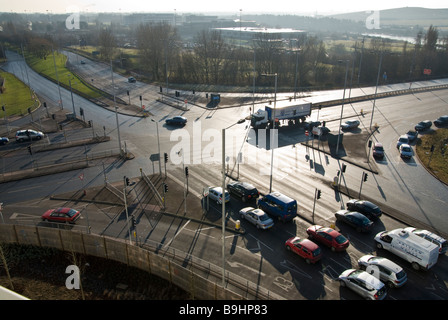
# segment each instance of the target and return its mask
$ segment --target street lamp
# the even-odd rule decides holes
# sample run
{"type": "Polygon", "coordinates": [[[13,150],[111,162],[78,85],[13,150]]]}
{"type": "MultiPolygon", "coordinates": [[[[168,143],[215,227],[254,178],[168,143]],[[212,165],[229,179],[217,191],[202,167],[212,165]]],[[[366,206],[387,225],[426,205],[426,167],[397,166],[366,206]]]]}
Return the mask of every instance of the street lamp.
{"type": "Polygon", "coordinates": [[[68,76],[69,83],[71,95],[72,104],[73,110],[74,118],[76,118],[76,113],[75,108],[73,95],[71,81],[71,76],[70,74],[66,75],[68,76]]]}
{"type": "Polygon", "coordinates": [[[241,124],[241,123],[245,122],[245,119],[240,119],[235,123],[226,128],[222,128],[222,286],[225,287],[225,215],[226,217],[225,210],[225,181],[226,177],[225,168],[225,130],[230,128],[237,124],[241,124]]]}
{"type": "Polygon", "coordinates": [[[159,162],[159,171],[160,175],[162,174],[161,171],[161,162],[160,157],[161,153],[160,148],[160,142],[159,135],[158,122],[157,122],[153,119],[150,120],[155,123],[156,123],[156,128],[157,136],[158,146],[159,162]]]}
{"type": "Polygon", "coordinates": [[[377,92],[379,80],[381,68],[382,67],[382,63],[384,51],[381,51],[380,55],[380,59],[379,64],[377,76],[376,85],[374,99],[373,103],[372,112],[370,123],[370,127],[369,125],[370,130],[371,130],[374,113],[376,102],[377,92]]]}
{"type": "MultiPolygon", "coordinates": [[[[346,60],[346,67],[345,76],[344,87],[342,103],[341,109],[341,113],[340,120],[338,137],[337,141],[336,152],[336,157],[338,154],[339,145],[340,141],[341,129],[343,112],[345,99],[345,94],[347,81],[348,67],[349,60],[346,60]]],[[[338,61],[341,62],[343,61],[338,61]]]]}
{"type": "Polygon", "coordinates": [[[116,119],[117,128],[118,140],[120,154],[122,154],[121,141],[119,126],[118,114],[117,110],[116,99],[114,83],[113,72],[113,68],[112,59],[111,62],[111,77],[113,94],[114,100],[113,98],[114,104],[116,119]]]}

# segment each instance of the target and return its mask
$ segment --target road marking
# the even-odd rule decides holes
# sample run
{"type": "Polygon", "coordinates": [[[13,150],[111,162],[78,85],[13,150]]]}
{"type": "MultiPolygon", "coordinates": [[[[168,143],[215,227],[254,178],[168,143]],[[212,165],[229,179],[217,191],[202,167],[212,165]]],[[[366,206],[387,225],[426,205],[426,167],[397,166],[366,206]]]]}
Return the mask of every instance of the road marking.
{"type": "Polygon", "coordinates": [[[18,219],[16,220],[25,219],[29,219],[31,218],[36,219],[40,219],[41,217],[39,216],[28,214],[14,212],[10,217],[10,219],[18,219]]]}
{"type": "Polygon", "coordinates": [[[312,279],[312,277],[308,274],[297,267],[294,264],[287,260],[284,260],[279,264],[286,268],[290,270],[290,271],[294,271],[310,279],[312,279]],[[292,267],[288,266],[288,264],[294,265],[292,267]]]}
{"type": "Polygon", "coordinates": [[[236,268],[243,267],[255,273],[259,273],[261,276],[265,276],[266,274],[262,272],[257,269],[253,268],[241,263],[237,262],[233,262],[227,261],[227,262],[231,267],[236,268]]]}
{"type": "Polygon", "coordinates": [[[182,231],[189,223],[192,220],[188,220],[181,228],[170,240],[163,248],[164,249],[165,249],[169,246],[171,245],[171,244],[174,240],[182,231]]]}

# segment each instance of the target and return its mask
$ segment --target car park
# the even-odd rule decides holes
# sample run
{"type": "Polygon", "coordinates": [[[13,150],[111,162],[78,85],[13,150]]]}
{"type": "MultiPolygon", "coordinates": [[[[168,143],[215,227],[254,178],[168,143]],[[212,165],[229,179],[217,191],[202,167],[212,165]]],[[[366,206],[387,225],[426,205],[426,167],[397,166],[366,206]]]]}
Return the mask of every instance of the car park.
{"type": "Polygon", "coordinates": [[[401,158],[410,159],[412,157],[413,153],[412,148],[407,144],[401,144],[399,150],[401,158]]]}
{"type": "Polygon", "coordinates": [[[338,278],[341,286],[345,286],[358,294],[366,299],[373,300],[382,300],[386,297],[387,293],[385,285],[381,281],[365,271],[361,270],[353,269],[348,269],[342,272],[338,278]]]}
{"type": "Polygon", "coordinates": [[[350,120],[352,121],[347,121],[343,124],[341,125],[341,129],[345,131],[347,130],[351,130],[357,128],[360,124],[361,123],[357,120],[350,120]]]}
{"type": "Polygon", "coordinates": [[[18,130],[16,133],[15,138],[17,142],[21,142],[31,140],[39,140],[43,138],[44,136],[44,134],[42,132],[29,129],[25,129],[27,130],[18,130]]]}
{"type": "Polygon", "coordinates": [[[128,80],[129,83],[135,83],[136,81],[137,80],[133,77],[129,77],[128,80]]]}
{"type": "Polygon", "coordinates": [[[174,117],[166,119],[165,122],[168,125],[180,125],[182,126],[186,124],[188,119],[182,116],[174,116],[174,117]]]}
{"type": "Polygon", "coordinates": [[[289,251],[291,251],[296,254],[305,259],[308,264],[315,263],[321,259],[322,255],[321,250],[319,246],[313,242],[307,239],[303,239],[299,237],[295,236],[288,239],[285,243],[285,248],[289,251]]]}
{"type": "Polygon", "coordinates": [[[241,218],[246,220],[253,224],[259,229],[268,229],[274,226],[274,222],[263,210],[256,208],[251,207],[247,207],[242,209],[239,212],[241,218]]]}
{"type": "Polygon", "coordinates": [[[346,250],[349,245],[349,240],[337,231],[331,228],[318,225],[314,225],[307,228],[307,233],[310,237],[313,241],[313,239],[331,248],[332,251],[342,251],[346,250]]]}
{"type": "Polygon", "coordinates": [[[373,157],[378,158],[383,158],[384,156],[384,148],[382,144],[378,142],[376,142],[373,147],[372,150],[373,157]]]}
{"type": "Polygon", "coordinates": [[[425,120],[420,122],[413,128],[418,132],[427,130],[432,126],[432,122],[429,120],[425,120]]]}
{"type": "Polygon", "coordinates": [[[343,222],[351,226],[356,229],[357,232],[369,232],[372,228],[373,224],[374,223],[367,218],[367,217],[360,213],[355,211],[344,210],[340,210],[335,213],[336,220],[339,221],[343,222]]]}
{"type": "Polygon", "coordinates": [[[356,211],[361,213],[366,216],[371,220],[375,220],[382,216],[382,212],[378,205],[366,200],[354,199],[352,199],[347,202],[347,209],[351,211],[356,211]]]}
{"type": "Polygon", "coordinates": [[[239,198],[244,202],[252,201],[256,201],[259,196],[259,193],[256,187],[249,183],[245,182],[235,181],[233,181],[228,184],[227,185],[227,189],[229,193],[239,198]]]}
{"type": "Polygon", "coordinates": [[[424,239],[425,239],[435,244],[439,247],[439,254],[444,254],[447,252],[448,248],[448,241],[442,237],[438,235],[427,230],[418,229],[413,227],[408,227],[404,229],[417,235],[424,239]]]}
{"type": "Polygon", "coordinates": [[[407,275],[403,268],[388,259],[381,257],[370,255],[363,255],[358,261],[358,265],[360,269],[365,271],[371,274],[382,281],[384,283],[390,288],[398,288],[404,285],[407,281],[407,275]]]}
{"type": "Polygon", "coordinates": [[[440,117],[434,121],[434,125],[437,127],[441,127],[448,126],[448,115],[445,115],[440,117]]]}
{"type": "MultiPolygon", "coordinates": [[[[222,188],[220,187],[210,187],[209,190],[209,195],[208,195],[210,199],[215,201],[219,204],[222,204],[222,188]]],[[[226,189],[225,192],[225,201],[226,203],[230,201],[230,195],[228,191],[226,189]]]]}
{"type": "Polygon", "coordinates": [[[409,130],[406,134],[408,138],[408,143],[414,141],[418,136],[418,132],[414,130],[409,130]]]}
{"type": "Polygon", "coordinates": [[[41,217],[43,221],[57,222],[61,222],[74,224],[80,217],[80,215],[81,215],[79,211],[71,208],[65,207],[59,207],[61,208],[47,210],[41,217]]]}
{"type": "Polygon", "coordinates": [[[292,220],[297,214],[297,201],[289,197],[278,192],[272,192],[258,199],[257,204],[259,208],[260,208],[271,216],[275,217],[279,220],[284,222],[292,220]]]}
{"type": "Polygon", "coordinates": [[[4,145],[8,143],[9,143],[9,139],[6,137],[0,137],[0,145],[4,145]]]}
{"type": "Polygon", "coordinates": [[[398,150],[399,148],[402,144],[409,144],[409,139],[407,135],[402,135],[398,138],[397,143],[397,145],[396,146],[398,150]]]}

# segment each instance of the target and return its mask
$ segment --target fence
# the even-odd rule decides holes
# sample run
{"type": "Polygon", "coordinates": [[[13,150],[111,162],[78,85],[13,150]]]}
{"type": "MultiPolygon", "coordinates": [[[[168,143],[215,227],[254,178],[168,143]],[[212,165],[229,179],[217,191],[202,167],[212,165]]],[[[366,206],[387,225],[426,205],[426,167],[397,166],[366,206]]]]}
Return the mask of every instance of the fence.
{"type": "Polygon", "coordinates": [[[259,299],[264,300],[268,299],[277,300],[284,299],[274,293],[230,272],[226,273],[226,287],[221,287],[221,268],[213,264],[173,248],[161,250],[159,245],[146,245],[142,247],[128,244],[126,241],[93,234],[88,234],[66,230],[33,226],[6,224],[0,224],[0,242],[56,248],[63,251],[73,252],[113,260],[148,272],[166,280],[189,293],[192,299],[207,300],[240,300],[245,299],[252,300],[259,299]]]}

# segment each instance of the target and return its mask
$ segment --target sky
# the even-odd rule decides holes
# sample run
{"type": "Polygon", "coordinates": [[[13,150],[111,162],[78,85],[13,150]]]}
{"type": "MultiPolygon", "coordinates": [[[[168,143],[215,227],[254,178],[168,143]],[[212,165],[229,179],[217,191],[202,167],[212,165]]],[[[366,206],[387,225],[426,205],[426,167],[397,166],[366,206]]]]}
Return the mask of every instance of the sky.
{"type": "Polygon", "coordinates": [[[218,1],[192,0],[135,0],[131,1],[119,0],[0,0],[0,12],[31,13],[35,12],[48,13],[99,12],[161,12],[192,13],[224,12],[244,15],[244,13],[285,13],[290,14],[305,13],[314,15],[335,13],[378,10],[405,7],[448,8],[448,2],[444,0],[429,0],[425,1],[417,0],[386,0],[364,1],[342,0],[338,1],[332,0],[241,0],[222,0],[218,1]]]}

